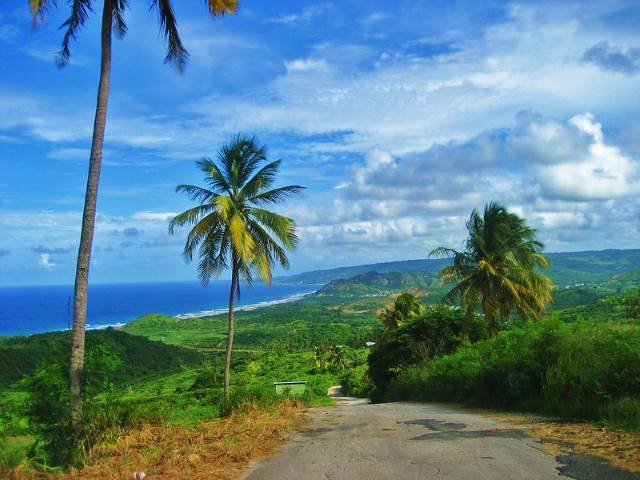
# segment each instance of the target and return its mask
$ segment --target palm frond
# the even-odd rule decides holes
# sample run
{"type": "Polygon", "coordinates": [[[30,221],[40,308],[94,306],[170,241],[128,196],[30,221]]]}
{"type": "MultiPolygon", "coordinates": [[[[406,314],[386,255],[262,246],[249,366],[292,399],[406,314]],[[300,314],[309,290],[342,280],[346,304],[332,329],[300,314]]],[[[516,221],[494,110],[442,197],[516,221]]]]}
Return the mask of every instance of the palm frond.
{"type": "Polygon", "coordinates": [[[239,194],[244,198],[251,198],[258,194],[262,190],[269,187],[272,183],[275,176],[280,166],[281,162],[279,159],[275,161],[271,162],[264,166],[253,175],[242,187],[239,194]]]}
{"type": "Polygon", "coordinates": [[[56,0],[29,0],[30,12],[32,16],[32,25],[35,29],[39,23],[41,23],[51,8],[56,6],[56,0]]]}
{"type": "Polygon", "coordinates": [[[248,231],[247,224],[239,214],[234,213],[228,221],[231,238],[231,242],[236,256],[242,264],[247,265],[253,260],[256,250],[255,240],[251,236],[248,231]]]}
{"type": "Polygon", "coordinates": [[[230,224],[231,219],[237,212],[233,201],[230,196],[224,195],[218,195],[215,199],[215,205],[218,212],[223,222],[230,224]]]}
{"type": "MultiPolygon", "coordinates": [[[[190,231],[185,242],[183,253],[184,256],[187,261],[191,261],[194,252],[206,238],[211,242],[214,239],[220,243],[222,234],[225,229],[217,212],[212,212],[199,220],[190,231]]],[[[218,243],[212,243],[213,247],[217,247],[218,243]]]]}
{"type": "Polygon", "coordinates": [[[253,258],[251,261],[251,269],[257,272],[260,278],[270,286],[272,279],[272,273],[271,269],[273,264],[273,258],[270,251],[266,248],[256,247],[253,258]]]}
{"type": "Polygon", "coordinates": [[[264,147],[258,147],[254,138],[245,137],[239,134],[228,144],[223,145],[218,153],[218,159],[222,167],[221,171],[231,186],[234,192],[239,192],[244,184],[248,181],[250,177],[259,164],[266,159],[266,151],[264,147]]]}
{"type": "Polygon", "coordinates": [[[68,64],[71,55],[70,46],[71,41],[76,39],[78,31],[84,26],[92,9],[92,0],[73,0],[71,4],[71,11],[70,15],[62,25],[61,28],[66,30],[63,37],[61,49],[58,54],[57,61],[59,67],[62,67],[68,64]]]}
{"type": "Polygon", "coordinates": [[[214,192],[210,190],[197,186],[193,185],[181,184],[175,188],[176,193],[186,193],[192,201],[196,202],[200,202],[211,203],[219,195],[214,192]]]}
{"type": "Polygon", "coordinates": [[[227,178],[223,174],[217,165],[209,157],[204,157],[196,162],[196,164],[201,171],[205,174],[205,183],[216,192],[222,191],[228,194],[232,194],[232,190],[227,178]]]}
{"type": "Polygon", "coordinates": [[[295,224],[293,220],[287,217],[263,209],[252,207],[248,209],[251,216],[258,222],[263,225],[276,236],[281,243],[288,249],[292,249],[295,248],[299,240],[295,232],[295,224]]]}
{"type": "Polygon", "coordinates": [[[228,248],[224,248],[225,239],[229,236],[226,229],[221,230],[209,231],[204,238],[200,246],[200,261],[198,265],[198,274],[200,281],[203,285],[207,285],[210,279],[219,275],[222,270],[228,268],[226,252],[228,248]]]}
{"type": "Polygon", "coordinates": [[[291,185],[277,188],[262,192],[250,197],[249,201],[258,205],[274,204],[300,192],[306,188],[299,185],[291,185]]]}
{"type": "Polygon", "coordinates": [[[177,21],[175,17],[173,8],[170,0],[151,0],[151,10],[157,10],[162,35],[167,40],[167,52],[165,58],[165,63],[171,64],[176,68],[178,72],[182,72],[188,60],[189,55],[186,49],[183,45],[177,27],[177,21]]]}
{"type": "Polygon", "coordinates": [[[257,221],[250,220],[248,225],[252,235],[256,238],[256,243],[259,247],[259,248],[267,250],[270,254],[271,258],[277,260],[280,265],[284,268],[289,268],[289,262],[284,248],[279,245],[257,221]]]}
{"type": "Polygon", "coordinates": [[[213,16],[221,16],[227,14],[235,14],[239,6],[239,5],[237,0],[205,0],[206,5],[207,3],[209,13],[213,16]]]}
{"type": "Polygon", "coordinates": [[[128,0],[114,0],[113,15],[113,23],[116,34],[120,39],[125,36],[127,32],[127,27],[126,23],[124,19],[124,12],[127,7],[128,9],[128,0]]]}
{"type": "Polygon", "coordinates": [[[175,227],[180,227],[186,225],[191,225],[196,223],[203,216],[216,209],[216,205],[205,204],[207,205],[200,205],[189,209],[175,216],[170,222],[168,228],[169,234],[173,234],[175,227]]]}

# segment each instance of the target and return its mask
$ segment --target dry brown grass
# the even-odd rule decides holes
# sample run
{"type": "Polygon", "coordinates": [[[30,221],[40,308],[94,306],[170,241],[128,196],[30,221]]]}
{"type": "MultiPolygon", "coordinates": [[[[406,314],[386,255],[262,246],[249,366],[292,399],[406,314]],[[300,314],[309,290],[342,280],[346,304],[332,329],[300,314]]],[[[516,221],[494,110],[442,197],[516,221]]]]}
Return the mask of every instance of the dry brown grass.
{"type": "Polygon", "coordinates": [[[520,426],[530,435],[544,441],[545,448],[555,455],[566,452],[574,451],[604,458],[612,465],[636,473],[640,473],[640,433],[608,429],[600,427],[587,423],[577,422],[555,421],[539,416],[492,413],[488,415],[496,419],[520,426]]]}
{"type": "Polygon", "coordinates": [[[267,409],[261,409],[249,406],[239,413],[234,413],[230,417],[200,424],[192,427],[176,426],[145,426],[122,436],[112,444],[103,445],[95,449],[84,468],[65,474],[49,475],[30,472],[15,472],[15,479],[38,478],[53,480],[102,479],[132,479],[135,472],[145,472],[148,480],[162,479],[169,480],[187,479],[191,480],[232,479],[251,462],[275,451],[286,440],[286,435],[291,429],[305,421],[301,412],[304,406],[301,402],[292,399],[267,409]]]}

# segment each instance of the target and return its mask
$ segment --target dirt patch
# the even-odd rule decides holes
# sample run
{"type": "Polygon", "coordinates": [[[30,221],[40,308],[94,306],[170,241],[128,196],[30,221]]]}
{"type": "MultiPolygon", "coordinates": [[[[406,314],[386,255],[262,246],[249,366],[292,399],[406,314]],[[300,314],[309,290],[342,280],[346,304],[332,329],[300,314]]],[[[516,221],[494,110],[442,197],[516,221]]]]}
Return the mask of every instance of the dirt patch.
{"type": "Polygon", "coordinates": [[[587,423],[583,423],[563,421],[554,421],[543,417],[530,415],[506,414],[488,413],[483,413],[492,418],[520,426],[531,436],[540,439],[543,447],[551,453],[559,457],[568,454],[581,454],[604,458],[608,461],[610,465],[640,475],[640,433],[615,430],[600,427],[587,423]]]}

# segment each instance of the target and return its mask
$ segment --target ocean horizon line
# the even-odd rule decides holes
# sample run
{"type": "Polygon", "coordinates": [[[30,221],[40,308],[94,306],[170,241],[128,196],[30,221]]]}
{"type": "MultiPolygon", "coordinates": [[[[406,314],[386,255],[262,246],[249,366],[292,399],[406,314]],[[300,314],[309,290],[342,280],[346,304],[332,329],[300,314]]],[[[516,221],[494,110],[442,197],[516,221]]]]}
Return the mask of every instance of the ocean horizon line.
{"type": "MultiPolygon", "coordinates": [[[[161,307],[156,310],[150,309],[147,313],[143,313],[135,316],[125,321],[122,317],[104,322],[87,322],[86,330],[103,330],[107,328],[121,328],[138,319],[146,315],[157,314],[165,315],[187,321],[193,319],[214,316],[223,314],[227,312],[229,308],[220,306],[222,307],[217,308],[189,311],[186,309],[185,313],[175,313],[175,314],[163,312],[161,307]]],[[[255,301],[243,305],[240,300],[235,310],[238,312],[255,310],[261,308],[293,302],[304,298],[317,292],[322,285],[321,283],[316,285],[308,285],[308,287],[318,286],[313,291],[299,292],[279,298],[255,301]]],[[[27,336],[59,332],[66,332],[71,330],[70,318],[66,326],[58,325],[59,326],[50,325],[51,328],[45,330],[38,326],[32,330],[0,332],[0,337],[27,336]]],[[[148,282],[150,283],[167,285],[175,282],[148,282]]],[[[109,284],[121,286],[128,284],[109,284]]],[[[198,283],[196,282],[177,282],[180,283],[198,283]]]]}

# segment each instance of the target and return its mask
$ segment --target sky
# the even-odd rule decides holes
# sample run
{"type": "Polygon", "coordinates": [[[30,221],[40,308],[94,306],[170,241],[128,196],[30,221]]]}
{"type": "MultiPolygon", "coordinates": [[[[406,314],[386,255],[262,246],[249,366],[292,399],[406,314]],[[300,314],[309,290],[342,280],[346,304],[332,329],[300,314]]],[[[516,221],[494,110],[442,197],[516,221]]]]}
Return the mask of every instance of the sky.
{"type": "MultiPolygon", "coordinates": [[[[167,233],[168,218],[190,206],[189,199],[174,192],[177,183],[202,183],[194,162],[204,156],[214,157],[218,148],[238,133],[254,136],[267,147],[269,159],[283,159],[279,183],[307,186],[304,194],[277,207],[296,221],[301,243],[291,255],[291,273],[320,268],[426,257],[434,246],[463,247],[466,221],[473,209],[495,200],[528,219],[549,252],[640,247],[640,3],[622,0],[525,2],[427,1],[241,1],[237,15],[211,19],[201,1],[174,0],[179,28],[191,58],[182,76],[164,62],[165,47],[148,1],[132,0],[125,17],[130,31],[123,39],[114,39],[111,89],[91,272],[91,282],[196,280],[195,268],[180,257],[186,232],[167,233]]],[[[72,48],[71,64],[60,70],[54,63],[69,5],[63,0],[34,31],[26,0],[3,0],[0,13],[0,285],[73,284],[99,67],[99,3],[72,48]]]]}

